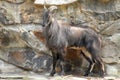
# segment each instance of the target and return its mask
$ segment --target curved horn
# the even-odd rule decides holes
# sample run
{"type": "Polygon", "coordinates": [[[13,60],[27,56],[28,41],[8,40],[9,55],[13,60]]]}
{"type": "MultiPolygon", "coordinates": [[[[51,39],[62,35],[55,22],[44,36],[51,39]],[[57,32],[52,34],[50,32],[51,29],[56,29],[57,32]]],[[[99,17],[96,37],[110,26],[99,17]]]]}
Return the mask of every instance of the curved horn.
{"type": "Polygon", "coordinates": [[[50,12],[54,10],[57,10],[58,9],[57,6],[50,6],[48,9],[50,12]]]}

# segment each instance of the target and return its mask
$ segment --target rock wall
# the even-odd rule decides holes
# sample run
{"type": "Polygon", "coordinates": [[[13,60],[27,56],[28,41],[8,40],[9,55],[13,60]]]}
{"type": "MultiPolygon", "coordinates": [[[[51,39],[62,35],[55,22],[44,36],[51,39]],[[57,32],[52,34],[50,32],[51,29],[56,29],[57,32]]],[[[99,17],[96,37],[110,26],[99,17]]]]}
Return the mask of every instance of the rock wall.
{"type": "MultiPolygon", "coordinates": [[[[42,28],[41,24],[42,22],[43,6],[41,5],[36,5],[34,4],[34,0],[0,0],[0,59],[8,62],[17,66],[27,69],[35,71],[42,71],[49,70],[51,69],[51,65],[52,59],[50,55],[50,53],[47,49],[45,45],[44,38],[42,34],[42,28]]],[[[68,4],[62,5],[58,5],[58,9],[57,18],[58,20],[62,20],[65,23],[77,25],[87,25],[93,29],[98,33],[101,35],[103,44],[102,49],[102,58],[106,65],[106,71],[108,75],[114,75],[119,76],[120,74],[120,68],[119,70],[120,64],[120,26],[120,1],[118,0],[77,0],[79,1],[68,4]]],[[[71,63],[77,66],[78,66],[76,63],[80,63],[79,65],[80,66],[84,68],[88,64],[82,57],[78,57],[78,62],[77,62],[76,58],[67,57],[67,58],[71,58],[69,59],[74,62],[71,63]],[[86,62],[84,64],[83,60],[84,61],[86,62]]],[[[72,50],[68,50],[68,53],[74,53],[76,56],[75,52],[76,53],[80,51],[72,50]]]]}

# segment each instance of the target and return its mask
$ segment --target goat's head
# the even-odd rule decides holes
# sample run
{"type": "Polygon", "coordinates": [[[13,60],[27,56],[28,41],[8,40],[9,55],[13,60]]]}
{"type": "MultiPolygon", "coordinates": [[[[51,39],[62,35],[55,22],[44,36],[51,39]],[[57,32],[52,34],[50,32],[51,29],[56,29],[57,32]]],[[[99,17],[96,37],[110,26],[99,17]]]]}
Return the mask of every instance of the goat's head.
{"type": "Polygon", "coordinates": [[[51,6],[47,9],[48,8],[44,7],[43,20],[43,27],[45,27],[49,25],[51,21],[51,20],[55,13],[57,9],[57,7],[55,6],[51,6]]]}

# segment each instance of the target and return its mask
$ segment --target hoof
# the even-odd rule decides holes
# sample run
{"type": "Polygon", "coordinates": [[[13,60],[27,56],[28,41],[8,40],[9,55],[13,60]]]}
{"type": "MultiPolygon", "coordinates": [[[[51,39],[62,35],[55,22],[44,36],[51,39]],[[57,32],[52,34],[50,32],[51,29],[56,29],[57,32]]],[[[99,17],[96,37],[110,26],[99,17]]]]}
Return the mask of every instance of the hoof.
{"type": "Polygon", "coordinates": [[[103,78],[106,74],[104,71],[101,71],[99,74],[99,76],[103,78]]]}
{"type": "Polygon", "coordinates": [[[103,73],[99,75],[101,76],[99,77],[104,78],[105,74],[106,73],[103,73]]]}
{"type": "Polygon", "coordinates": [[[84,76],[88,76],[88,74],[84,74],[84,76]]]}
{"type": "Polygon", "coordinates": [[[59,72],[59,75],[64,76],[66,75],[65,72],[61,72],[60,74],[59,72]]]}
{"type": "Polygon", "coordinates": [[[50,74],[51,77],[55,76],[53,75],[55,74],[50,74]]]}
{"type": "Polygon", "coordinates": [[[52,71],[50,74],[50,76],[54,76],[55,72],[56,71],[52,71]]]}

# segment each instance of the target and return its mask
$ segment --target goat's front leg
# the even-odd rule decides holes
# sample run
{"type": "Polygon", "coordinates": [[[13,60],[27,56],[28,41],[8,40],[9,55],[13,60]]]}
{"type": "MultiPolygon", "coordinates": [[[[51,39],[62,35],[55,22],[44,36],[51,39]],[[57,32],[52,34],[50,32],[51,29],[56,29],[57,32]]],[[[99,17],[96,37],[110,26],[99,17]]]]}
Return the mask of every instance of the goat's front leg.
{"type": "Polygon", "coordinates": [[[55,72],[56,74],[55,66],[56,68],[56,64],[58,60],[58,58],[57,53],[52,52],[53,61],[53,65],[51,66],[53,66],[52,70],[50,74],[50,76],[54,76],[55,72]]]}
{"type": "Polygon", "coordinates": [[[88,63],[90,63],[89,66],[88,70],[87,71],[84,76],[88,76],[92,71],[94,67],[95,63],[91,62],[88,63]]]}
{"type": "Polygon", "coordinates": [[[61,71],[60,75],[65,75],[65,69],[64,71],[65,67],[64,69],[65,65],[65,61],[64,57],[65,59],[65,54],[66,54],[64,50],[61,50],[59,54],[60,60],[60,65],[61,71]]]}

